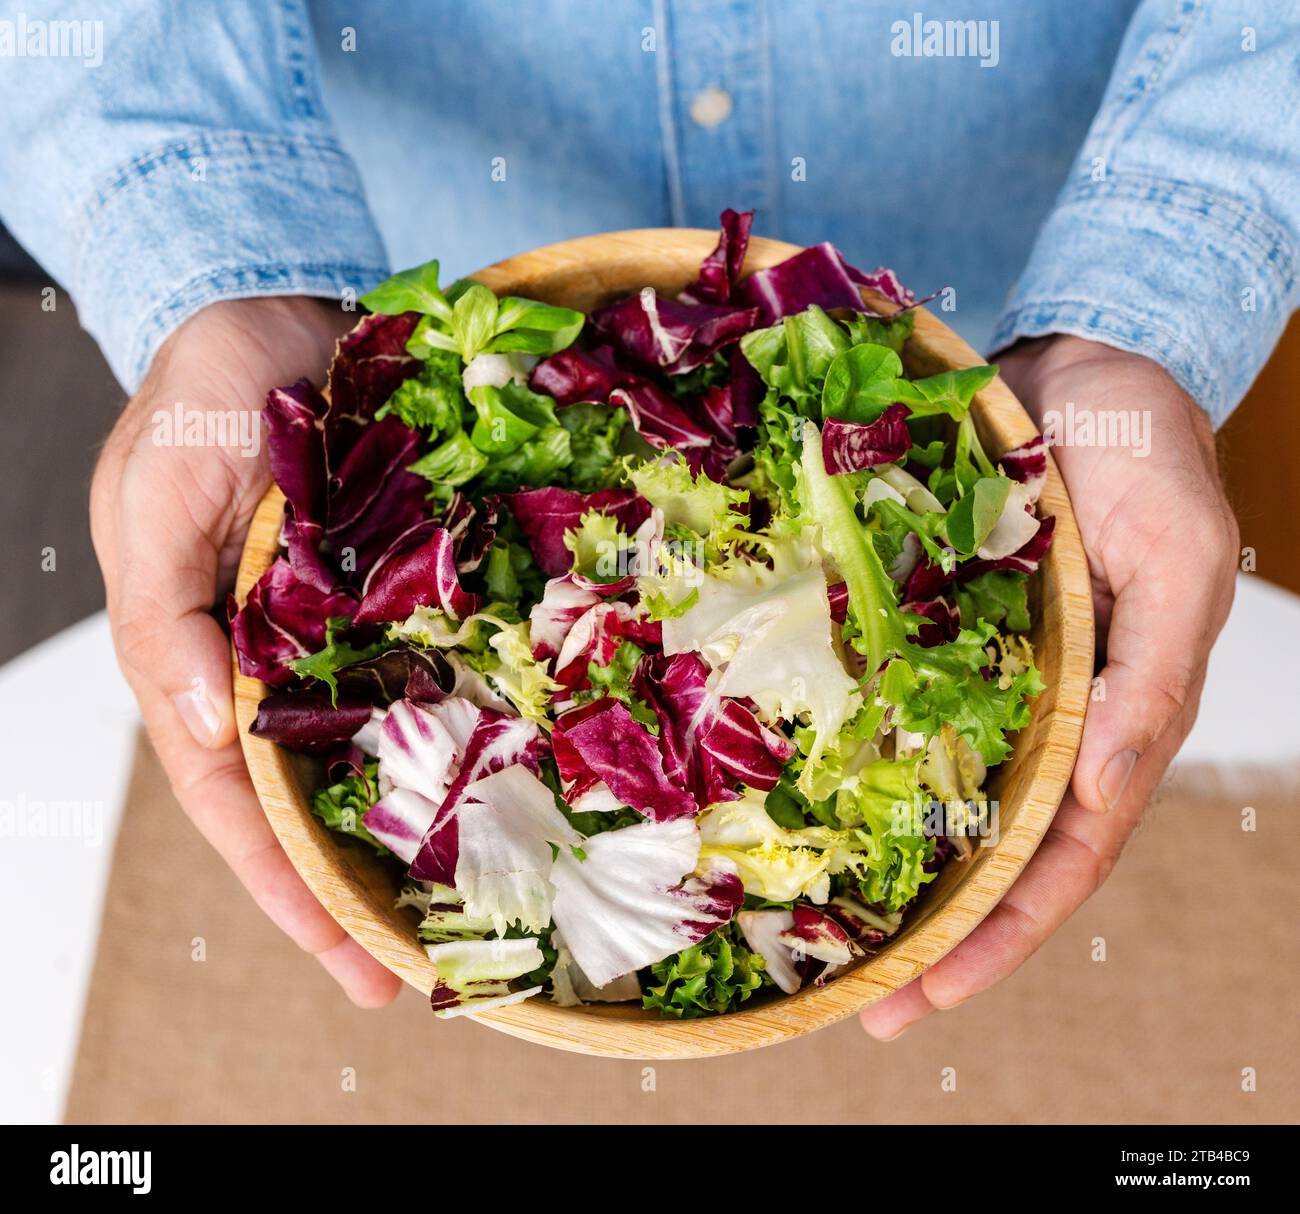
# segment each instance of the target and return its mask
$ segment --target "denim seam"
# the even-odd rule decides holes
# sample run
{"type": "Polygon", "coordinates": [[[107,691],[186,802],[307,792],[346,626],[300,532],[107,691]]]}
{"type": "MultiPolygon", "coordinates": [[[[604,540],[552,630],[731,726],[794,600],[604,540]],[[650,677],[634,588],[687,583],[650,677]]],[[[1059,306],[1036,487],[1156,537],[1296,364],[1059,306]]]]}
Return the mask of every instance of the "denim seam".
{"type": "Polygon", "coordinates": [[[671,224],[680,227],[685,221],[685,203],[676,115],[675,76],[672,52],[672,33],[666,0],[654,0],[652,9],[658,38],[662,44],[656,51],[656,86],[660,131],[671,224]]]}
{"type": "Polygon", "coordinates": [[[304,31],[307,15],[302,5],[295,0],[282,0],[276,8],[280,28],[285,44],[285,65],[290,98],[294,108],[291,117],[320,122],[326,121],[319,96],[310,79],[314,42],[309,29],[304,31]]]}
{"type": "Polygon", "coordinates": [[[761,129],[765,145],[762,156],[765,182],[765,208],[769,230],[776,232],[785,230],[784,220],[785,202],[782,184],[782,169],[779,162],[776,135],[776,123],[775,86],[772,57],[771,18],[767,0],[759,0],[759,36],[761,40],[761,74],[760,87],[763,110],[761,129]]]}
{"type": "Polygon", "coordinates": [[[342,162],[355,178],[355,169],[349,157],[334,138],[305,133],[289,136],[232,130],[207,132],[190,139],[172,140],[145,150],[129,161],[101,177],[100,183],[92,189],[82,208],[82,230],[92,221],[95,214],[128,187],[181,160],[188,161],[200,156],[210,156],[243,143],[249,150],[246,159],[259,164],[258,155],[269,156],[288,147],[305,160],[314,158],[322,165],[331,160],[342,162]]]}
{"type": "Polygon", "coordinates": [[[1016,338],[1042,336],[1056,332],[1072,332],[1076,335],[1103,334],[1115,339],[1131,352],[1161,355],[1166,369],[1184,368],[1183,385],[1208,413],[1215,413],[1220,402],[1208,369],[1183,337],[1149,316],[1110,302],[1081,297],[1047,296],[1029,298],[999,320],[990,347],[991,354],[1006,349],[1016,338]],[[1121,328],[1122,324],[1149,330],[1160,340],[1153,346],[1140,346],[1121,328]]]}
{"type": "Polygon", "coordinates": [[[240,264],[207,271],[193,277],[151,310],[138,326],[129,346],[128,365],[137,383],[145,368],[140,365],[158,333],[165,337],[183,319],[211,303],[222,299],[308,293],[327,288],[337,289],[340,278],[366,279],[384,277],[386,267],[344,262],[269,262],[240,264]],[[276,275],[284,281],[259,287],[246,281],[250,275],[276,275]]]}
{"type": "Polygon", "coordinates": [[[1186,0],[1181,23],[1172,27],[1166,26],[1151,34],[1137,50],[1122,87],[1112,99],[1103,102],[1094,128],[1085,141],[1085,151],[1101,154],[1105,160],[1121,137],[1120,124],[1135,117],[1137,103],[1150,96],[1162,80],[1165,69],[1186,40],[1192,28],[1203,12],[1202,0],[1186,0]]]}
{"type": "Polygon", "coordinates": [[[1275,267],[1285,294],[1289,294],[1295,283],[1294,260],[1285,229],[1266,213],[1240,199],[1205,187],[1144,174],[1126,173],[1119,179],[1102,183],[1080,183],[1069,187],[1058,202],[1058,207],[1079,206],[1110,199],[1139,205],[1173,209],[1194,219],[1212,223],[1229,236],[1257,251],[1266,263],[1275,267]],[[1161,190],[1167,194],[1167,200],[1147,197],[1140,190],[1161,190]],[[1234,225],[1223,218],[1223,212],[1237,221],[1234,225]]]}
{"type": "Polygon", "coordinates": [[[223,150],[243,144],[248,151],[240,157],[222,162],[222,172],[234,174],[278,173],[281,166],[269,158],[274,151],[289,145],[303,161],[328,171],[342,170],[358,185],[355,190],[334,184],[317,189],[316,193],[331,192],[357,201],[364,208],[364,200],[352,161],[334,141],[306,135],[292,138],[236,132],[221,132],[189,141],[178,141],[154,147],[103,178],[84,207],[73,239],[79,255],[72,277],[74,283],[81,281],[81,260],[93,247],[91,234],[95,221],[111,204],[130,192],[131,188],[180,162],[220,154],[223,150]]]}

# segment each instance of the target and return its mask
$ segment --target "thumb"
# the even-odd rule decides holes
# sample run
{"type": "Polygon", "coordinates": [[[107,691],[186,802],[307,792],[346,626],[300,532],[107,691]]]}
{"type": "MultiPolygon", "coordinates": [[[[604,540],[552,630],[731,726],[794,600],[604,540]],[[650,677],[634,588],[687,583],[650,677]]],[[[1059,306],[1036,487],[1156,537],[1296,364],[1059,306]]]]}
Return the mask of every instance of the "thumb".
{"type": "Polygon", "coordinates": [[[161,477],[128,474],[119,481],[114,571],[109,581],[110,611],[118,653],[126,675],[140,699],[146,722],[166,746],[177,722],[204,749],[218,750],[236,740],[227,639],[211,612],[217,595],[219,548],[193,513],[198,488],[157,482],[161,477]]]}
{"type": "Polygon", "coordinates": [[[1141,812],[1193,722],[1210,649],[1227,615],[1233,588],[1231,572],[1218,572],[1215,561],[1189,562],[1183,550],[1158,541],[1115,596],[1106,642],[1106,663],[1095,684],[1071,787],[1083,806],[1098,813],[1141,812]]]}

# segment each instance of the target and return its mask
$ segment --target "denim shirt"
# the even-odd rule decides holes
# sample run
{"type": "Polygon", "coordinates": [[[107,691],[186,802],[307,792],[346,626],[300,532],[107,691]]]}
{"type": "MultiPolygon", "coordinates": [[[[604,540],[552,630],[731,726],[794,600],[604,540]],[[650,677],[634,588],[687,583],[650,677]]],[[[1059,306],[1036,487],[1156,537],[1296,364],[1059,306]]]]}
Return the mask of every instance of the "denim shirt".
{"type": "Polygon", "coordinates": [[[860,266],[892,265],[919,294],[945,287],[943,318],[986,352],[1054,331],[1090,338],[1157,359],[1218,423],[1241,399],[1297,305],[1295,253],[1300,232],[1300,11],[1292,4],[1222,0],[910,0],[906,3],[773,0],[488,0],[357,5],[354,0],[76,0],[0,5],[0,217],[70,295],[124,386],[136,387],[167,334],[211,301],[268,294],[342,295],[366,290],[394,267],[440,257],[447,280],[532,246],[595,231],[659,225],[714,226],[723,207],[756,208],[755,232],[800,243],[831,239],[860,266]]]}

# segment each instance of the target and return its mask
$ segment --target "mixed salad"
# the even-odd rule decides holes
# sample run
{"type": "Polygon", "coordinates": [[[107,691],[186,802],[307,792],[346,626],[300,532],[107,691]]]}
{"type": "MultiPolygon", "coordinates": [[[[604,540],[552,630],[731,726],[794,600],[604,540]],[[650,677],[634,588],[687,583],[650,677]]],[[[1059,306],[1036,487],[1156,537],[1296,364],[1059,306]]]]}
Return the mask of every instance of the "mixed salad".
{"type": "Polygon", "coordinates": [[[363,298],[369,314],[339,343],[324,395],[305,380],[271,392],[265,409],[271,470],[286,499],[280,556],[230,617],[241,670],[269,684],[252,732],[325,761],[311,807],[324,823],[391,862],[439,978],[431,1003],[441,1015],[470,1013],[544,994],[562,1005],[628,999],[675,1019],[729,1012],[765,994],[822,982],[897,932],[907,910],[946,860],[966,858],[995,824],[983,786],[1044,686],[1032,660],[1028,581],[1050,544],[1054,521],[1035,510],[1047,467],[1041,438],[997,458],[982,447],[968,409],[997,369],[982,366],[911,379],[899,358],[912,332],[915,301],[887,269],[864,275],[826,243],[741,279],[752,214],[724,213],[718,246],[676,299],[647,288],[585,315],[463,281],[441,287],[436,261],[396,275],[363,298]],[[889,302],[879,315],[863,303],[862,286],[889,302]]]}

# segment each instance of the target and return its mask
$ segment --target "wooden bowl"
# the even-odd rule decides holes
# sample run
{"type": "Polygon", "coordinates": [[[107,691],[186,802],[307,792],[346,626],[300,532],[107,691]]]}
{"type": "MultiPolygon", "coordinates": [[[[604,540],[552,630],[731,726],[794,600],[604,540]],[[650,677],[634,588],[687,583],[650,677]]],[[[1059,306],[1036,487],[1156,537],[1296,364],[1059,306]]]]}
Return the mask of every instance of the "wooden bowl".
{"type": "MultiPolygon", "coordinates": [[[[1088,567],[1064,484],[1051,458],[1040,510],[1057,518],[1053,544],[1038,576],[1033,642],[1047,688],[1034,705],[1033,721],[1018,737],[1013,756],[989,781],[989,795],[1000,802],[1000,838],[966,862],[948,862],[891,941],[825,985],[756,1003],[730,1015],[686,1021],[663,1020],[634,1006],[608,1004],[562,1009],[543,997],[477,1015],[479,1020],[503,1032],[548,1046],[587,1054],[640,1059],[671,1059],[725,1054],[788,1040],[836,1021],[901,988],[936,962],[974,929],[1008,889],[1044,835],[1066,790],[1079,744],[1092,673],[1093,623],[1088,567]]],[[[421,992],[430,993],[436,972],[415,935],[415,912],[393,910],[396,885],[386,865],[366,848],[326,829],[310,812],[308,800],[321,775],[319,764],[248,733],[266,687],[235,670],[234,692],[240,735],[250,772],[268,819],[298,872],[333,917],[379,961],[421,992]]],[[[649,285],[673,295],[694,278],[699,264],[716,242],[716,233],[699,230],[653,229],[607,233],[543,247],[492,266],[473,276],[494,290],[586,310],[649,285]]],[[[903,360],[910,374],[923,375],[982,363],[976,352],[934,316],[920,309],[903,360]]],[[[976,396],[973,412],[981,440],[991,455],[1033,438],[1035,426],[1000,378],[976,396]]],[[[239,603],[276,557],[284,497],[273,487],[259,506],[246,541],[235,589],[239,603]]],[[[749,243],[746,270],[768,267],[799,251],[790,244],[755,238],[749,243]]]]}

